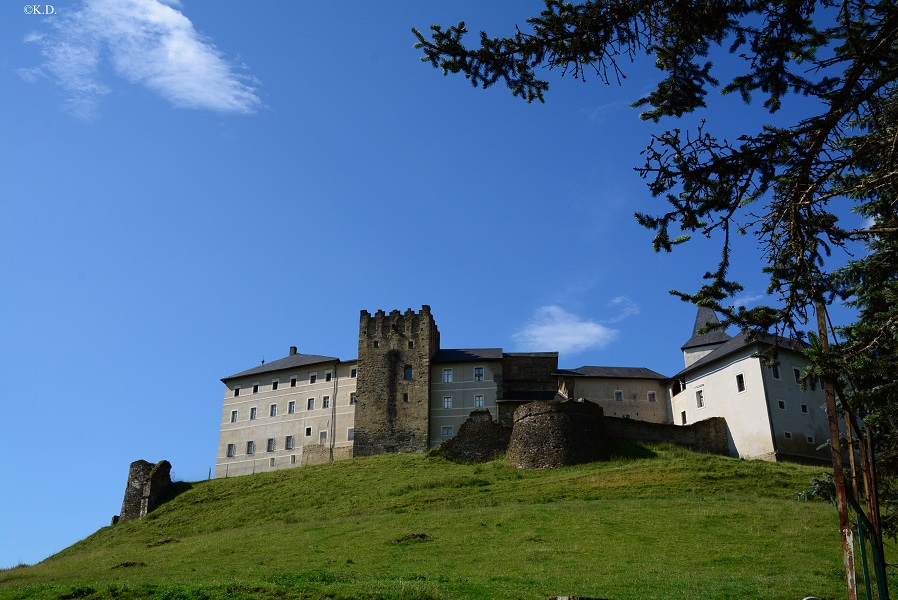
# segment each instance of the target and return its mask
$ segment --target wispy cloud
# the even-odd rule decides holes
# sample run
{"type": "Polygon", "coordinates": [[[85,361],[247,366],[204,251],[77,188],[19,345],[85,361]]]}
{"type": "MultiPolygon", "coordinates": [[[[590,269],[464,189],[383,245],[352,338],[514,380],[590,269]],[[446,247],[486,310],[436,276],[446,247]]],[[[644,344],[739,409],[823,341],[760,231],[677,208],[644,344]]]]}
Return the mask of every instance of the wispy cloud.
{"type": "Polygon", "coordinates": [[[749,295],[745,295],[736,297],[733,300],[733,307],[747,306],[765,297],[766,296],[762,294],[756,295],[749,295]]]}
{"type": "Polygon", "coordinates": [[[606,320],[607,323],[617,323],[631,316],[639,315],[640,310],[639,306],[629,298],[626,296],[617,296],[610,301],[608,305],[611,308],[617,311],[616,315],[606,320]]]}
{"type": "Polygon", "coordinates": [[[512,336],[519,350],[532,351],[558,351],[562,353],[575,354],[593,348],[603,348],[612,342],[617,336],[618,332],[601,324],[578,316],[556,305],[551,305],[538,308],[529,322],[512,336]]]}
{"type": "Polygon", "coordinates": [[[178,107],[210,110],[223,113],[252,113],[261,106],[253,79],[235,69],[212,42],[199,34],[189,19],[177,9],[179,2],[155,0],[84,0],[77,9],[67,11],[51,21],[51,29],[44,34],[29,33],[23,41],[40,45],[44,61],[39,68],[19,69],[19,74],[28,81],[43,76],[53,80],[64,89],[68,97],[66,105],[73,114],[86,118],[94,117],[100,100],[112,90],[100,77],[101,57],[107,57],[117,74],[132,83],[144,85],[178,107]]]}

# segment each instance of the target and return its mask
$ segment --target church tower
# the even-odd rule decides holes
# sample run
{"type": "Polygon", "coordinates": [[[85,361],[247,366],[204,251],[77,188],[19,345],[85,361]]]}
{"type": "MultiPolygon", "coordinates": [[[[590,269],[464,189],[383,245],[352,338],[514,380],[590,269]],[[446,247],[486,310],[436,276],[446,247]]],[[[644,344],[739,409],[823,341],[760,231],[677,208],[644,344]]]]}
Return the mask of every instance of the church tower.
{"type": "Polygon", "coordinates": [[[358,358],[357,399],[354,434],[354,457],[401,452],[423,452],[429,448],[429,415],[431,360],[439,349],[439,333],[428,306],[424,305],[418,314],[409,309],[404,313],[394,309],[388,316],[381,309],[372,317],[368,311],[361,310],[358,358]]]}
{"type": "Polygon", "coordinates": [[[703,307],[699,307],[693,330],[692,336],[681,348],[684,354],[684,361],[687,368],[732,338],[722,329],[712,329],[704,333],[699,332],[708,327],[721,324],[713,309],[703,307]]]}

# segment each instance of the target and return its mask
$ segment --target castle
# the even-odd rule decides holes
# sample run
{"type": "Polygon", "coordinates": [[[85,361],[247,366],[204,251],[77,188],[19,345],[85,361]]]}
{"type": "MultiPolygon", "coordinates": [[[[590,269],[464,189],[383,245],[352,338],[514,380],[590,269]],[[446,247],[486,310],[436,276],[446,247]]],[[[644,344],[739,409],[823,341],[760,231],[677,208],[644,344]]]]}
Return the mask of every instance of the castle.
{"type": "Polygon", "coordinates": [[[420,311],[360,312],[358,358],[344,361],[334,357],[299,353],[293,346],[286,357],[222,378],[225,390],[215,477],[225,477],[377,454],[426,451],[452,438],[474,409],[487,409],[499,423],[510,425],[517,407],[538,400],[553,400],[558,394],[599,404],[605,415],[677,427],[714,417],[726,418],[729,454],[747,458],[827,461],[829,451],[817,448],[829,435],[822,392],[803,389],[798,380],[807,362],[796,345],[780,339],[780,366],[766,368],[756,354],[776,340],[731,337],[719,329],[702,334],[706,326],[719,323],[712,310],[699,309],[691,338],[682,346],[686,368],[670,378],[646,368],[585,366],[575,369],[558,369],[558,352],[507,353],[501,348],[441,349],[439,329],[427,304],[420,311]]]}

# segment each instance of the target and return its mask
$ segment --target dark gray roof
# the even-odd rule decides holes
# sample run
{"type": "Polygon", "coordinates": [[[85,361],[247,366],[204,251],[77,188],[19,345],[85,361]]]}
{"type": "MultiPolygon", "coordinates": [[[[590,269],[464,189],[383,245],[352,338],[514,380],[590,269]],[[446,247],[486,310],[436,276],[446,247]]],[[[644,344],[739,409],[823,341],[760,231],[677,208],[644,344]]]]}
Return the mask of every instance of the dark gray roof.
{"type": "Polygon", "coordinates": [[[644,379],[667,380],[668,377],[646,368],[636,367],[617,367],[595,366],[583,366],[576,369],[560,370],[558,375],[565,376],[608,378],[627,379],[631,378],[636,379],[644,379]]]}
{"type": "Polygon", "coordinates": [[[241,377],[294,368],[322,363],[327,363],[340,362],[338,358],[318,355],[296,354],[263,364],[254,368],[250,369],[222,378],[222,382],[241,377]]]}
{"type": "Polygon", "coordinates": [[[789,350],[800,353],[804,351],[805,345],[797,340],[779,337],[768,334],[762,334],[751,340],[748,333],[742,332],[697,361],[676,374],[671,379],[679,378],[703,366],[745,349],[753,345],[757,345],[760,352],[765,347],[776,345],[781,349],[789,350]]]}
{"type": "Polygon", "coordinates": [[[476,348],[474,349],[442,349],[437,352],[432,360],[433,364],[444,363],[471,362],[493,361],[502,359],[503,352],[501,348],[476,348]]]}
{"type": "Polygon", "coordinates": [[[717,325],[720,323],[716,314],[712,309],[704,307],[699,307],[693,330],[692,336],[681,348],[681,350],[709,345],[721,344],[726,342],[732,338],[722,329],[714,329],[705,333],[700,333],[700,331],[710,325],[717,325]]]}

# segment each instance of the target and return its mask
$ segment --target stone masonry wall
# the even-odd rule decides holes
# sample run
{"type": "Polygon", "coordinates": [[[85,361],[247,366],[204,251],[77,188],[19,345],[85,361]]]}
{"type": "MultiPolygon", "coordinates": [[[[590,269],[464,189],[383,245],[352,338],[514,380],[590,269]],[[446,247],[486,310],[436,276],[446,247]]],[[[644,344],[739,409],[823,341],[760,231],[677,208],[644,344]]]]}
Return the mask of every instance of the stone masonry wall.
{"type": "Polygon", "coordinates": [[[592,403],[566,400],[547,402],[538,401],[523,405],[515,411],[514,424],[508,450],[508,464],[518,468],[550,468],[602,460],[609,456],[609,448],[606,440],[601,407],[592,403]]]}
{"type": "Polygon", "coordinates": [[[488,409],[483,408],[472,411],[469,417],[460,427],[456,435],[443,443],[437,450],[438,454],[452,461],[466,463],[475,463],[491,461],[506,451],[509,445],[512,429],[494,422],[488,409]]]}
{"type": "Polygon", "coordinates": [[[120,515],[113,522],[121,522],[142,517],[157,507],[171,484],[170,474],[171,464],[166,460],[161,461],[155,465],[145,460],[137,460],[130,465],[129,474],[120,515]]]}
{"type": "Polygon", "coordinates": [[[605,417],[605,427],[609,439],[616,442],[671,443],[690,448],[696,451],[724,455],[730,455],[727,438],[727,424],[723,417],[714,417],[685,426],[651,423],[632,419],[605,417]]]}
{"type": "Polygon", "coordinates": [[[336,447],[332,448],[328,445],[314,444],[304,445],[301,460],[301,466],[316,464],[320,464],[340,460],[349,459],[353,457],[353,448],[346,446],[336,447]]]}
{"type": "Polygon", "coordinates": [[[430,362],[439,347],[439,333],[428,306],[424,304],[419,314],[409,309],[404,314],[395,309],[388,316],[381,309],[372,317],[368,311],[362,310],[360,316],[359,354],[353,456],[362,456],[402,452],[423,452],[428,448],[429,422],[430,362]],[[411,377],[407,380],[405,371],[411,367],[411,377]]]}

